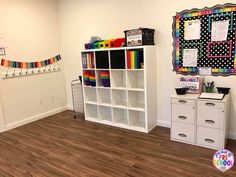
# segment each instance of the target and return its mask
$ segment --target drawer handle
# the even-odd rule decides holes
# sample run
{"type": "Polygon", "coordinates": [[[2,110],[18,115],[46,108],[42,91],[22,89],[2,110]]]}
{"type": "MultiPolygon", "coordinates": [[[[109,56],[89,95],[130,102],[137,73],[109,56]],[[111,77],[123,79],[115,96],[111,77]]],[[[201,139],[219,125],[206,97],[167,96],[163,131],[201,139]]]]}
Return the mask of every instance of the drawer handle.
{"type": "Polygon", "coordinates": [[[206,106],[215,106],[215,104],[213,103],[205,103],[206,106]]]}
{"type": "Polygon", "coordinates": [[[186,104],[188,102],[184,100],[180,100],[177,102],[184,104],[186,104]]]}
{"type": "Polygon", "coordinates": [[[205,120],[206,123],[210,124],[214,124],[216,122],[212,120],[205,120]]]}
{"type": "Polygon", "coordinates": [[[186,120],[188,118],[185,116],[178,116],[178,118],[182,120],[186,120]]]}
{"type": "Polygon", "coordinates": [[[215,143],[215,141],[211,139],[206,139],[204,140],[208,143],[215,143]]]}
{"type": "Polygon", "coordinates": [[[184,134],[179,133],[181,134],[179,134],[177,135],[183,138],[186,138],[188,136],[184,134]]]}

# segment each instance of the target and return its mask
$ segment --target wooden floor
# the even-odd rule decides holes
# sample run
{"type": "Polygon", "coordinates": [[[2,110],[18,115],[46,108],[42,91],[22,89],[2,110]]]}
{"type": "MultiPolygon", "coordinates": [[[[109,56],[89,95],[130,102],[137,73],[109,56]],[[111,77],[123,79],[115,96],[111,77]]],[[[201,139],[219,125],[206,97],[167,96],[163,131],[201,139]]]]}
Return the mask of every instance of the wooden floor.
{"type": "MultiPolygon", "coordinates": [[[[4,133],[0,134],[0,176],[11,176],[22,177],[35,176],[58,177],[71,176],[75,177],[82,176],[88,176],[109,177],[113,176],[120,177],[126,176],[143,177],[153,176],[154,177],[183,177],[187,176],[192,177],[220,177],[229,176],[236,177],[236,166],[229,171],[222,173],[213,167],[212,162],[212,158],[215,151],[190,145],[169,141],[169,129],[157,127],[150,134],[146,134],[97,124],[80,120],[74,120],[72,112],[67,111],[30,124],[15,129],[4,133]]],[[[236,145],[235,141],[230,141],[227,148],[236,154],[236,145]]]]}

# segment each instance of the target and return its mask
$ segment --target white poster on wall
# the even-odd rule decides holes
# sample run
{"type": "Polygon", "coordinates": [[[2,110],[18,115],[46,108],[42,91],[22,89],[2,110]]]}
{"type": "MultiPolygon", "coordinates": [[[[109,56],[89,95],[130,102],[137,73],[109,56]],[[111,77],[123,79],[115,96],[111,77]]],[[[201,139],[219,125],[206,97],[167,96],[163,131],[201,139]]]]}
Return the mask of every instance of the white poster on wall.
{"type": "Polygon", "coordinates": [[[184,21],[184,28],[185,26],[184,33],[184,39],[187,40],[196,40],[200,39],[201,27],[201,22],[198,18],[197,20],[192,20],[184,21]]]}
{"type": "Polygon", "coordinates": [[[199,49],[184,49],[183,52],[183,67],[197,67],[198,50],[199,49]]]}
{"type": "Polygon", "coordinates": [[[229,20],[225,20],[221,21],[213,21],[212,24],[211,39],[211,41],[223,41],[227,40],[228,31],[229,25],[229,20]]]}
{"type": "Polygon", "coordinates": [[[202,76],[211,76],[212,74],[212,68],[210,67],[199,67],[199,75],[202,76]]]}

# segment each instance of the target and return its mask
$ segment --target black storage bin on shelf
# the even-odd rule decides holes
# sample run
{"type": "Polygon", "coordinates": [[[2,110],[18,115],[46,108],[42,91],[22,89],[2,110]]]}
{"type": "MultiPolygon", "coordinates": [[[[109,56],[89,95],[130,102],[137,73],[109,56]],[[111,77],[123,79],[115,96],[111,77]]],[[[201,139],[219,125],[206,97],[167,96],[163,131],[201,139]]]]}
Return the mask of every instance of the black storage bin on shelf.
{"type": "Polygon", "coordinates": [[[218,94],[219,93],[228,95],[227,94],[229,93],[230,89],[231,88],[223,87],[217,87],[218,94]]]}
{"type": "Polygon", "coordinates": [[[96,60],[96,68],[101,69],[108,69],[109,67],[108,55],[108,51],[97,51],[95,52],[96,60]]]}
{"type": "Polygon", "coordinates": [[[125,69],[125,51],[123,50],[113,50],[115,51],[110,51],[111,67],[111,69],[125,69]]]}
{"type": "Polygon", "coordinates": [[[144,28],[140,28],[138,29],[128,30],[124,31],[125,35],[126,43],[127,46],[132,46],[149,45],[155,45],[154,42],[154,35],[155,31],[154,29],[144,28]]]}

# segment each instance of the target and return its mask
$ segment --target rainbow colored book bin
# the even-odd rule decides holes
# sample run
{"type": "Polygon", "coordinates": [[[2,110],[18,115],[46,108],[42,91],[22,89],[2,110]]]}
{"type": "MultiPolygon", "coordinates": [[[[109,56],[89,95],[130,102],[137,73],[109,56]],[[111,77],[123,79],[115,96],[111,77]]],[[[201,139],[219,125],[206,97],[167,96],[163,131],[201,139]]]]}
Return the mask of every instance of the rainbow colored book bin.
{"type": "Polygon", "coordinates": [[[84,79],[84,83],[86,86],[90,86],[90,82],[89,78],[90,76],[90,72],[89,71],[85,71],[83,75],[84,79]]]}
{"type": "Polygon", "coordinates": [[[109,71],[101,71],[100,74],[100,78],[104,87],[110,87],[110,80],[109,71]]]}
{"type": "Polygon", "coordinates": [[[96,86],[96,80],[95,75],[90,75],[89,77],[89,81],[91,86],[96,86]]]}

